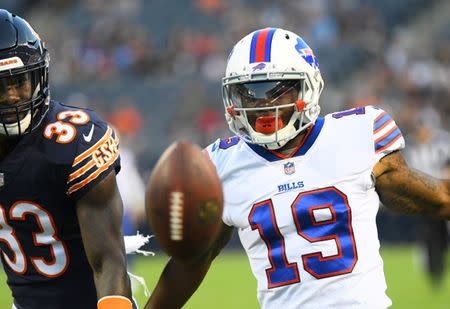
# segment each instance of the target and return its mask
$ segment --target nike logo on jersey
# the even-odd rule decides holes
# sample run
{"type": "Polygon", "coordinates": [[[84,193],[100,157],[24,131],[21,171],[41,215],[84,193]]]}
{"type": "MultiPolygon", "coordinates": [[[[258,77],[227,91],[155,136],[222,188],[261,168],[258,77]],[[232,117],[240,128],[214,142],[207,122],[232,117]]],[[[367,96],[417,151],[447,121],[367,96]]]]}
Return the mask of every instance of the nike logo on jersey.
{"type": "Polygon", "coordinates": [[[94,130],[94,124],[92,124],[90,131],[88,135],[83,134],[83,137],[85,141],[89,143],[92,139],[94,130]]]}
{"type": "Polygon", "coordinates": [[[278,192],[284,192],[289,191],[295,189],[299,189],[304,187],[304,182],[302,181],[296,181],[298,182],[293,182],[280,185],[278,185],[278,192]]]}

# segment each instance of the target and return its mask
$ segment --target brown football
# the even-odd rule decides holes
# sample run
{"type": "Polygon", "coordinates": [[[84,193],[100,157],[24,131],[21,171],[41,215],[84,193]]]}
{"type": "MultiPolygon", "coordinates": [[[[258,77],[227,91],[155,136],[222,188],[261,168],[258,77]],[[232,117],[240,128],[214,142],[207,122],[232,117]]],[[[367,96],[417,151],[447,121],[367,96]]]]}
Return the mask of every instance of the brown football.
{"type": "Polygon", "coordinates": [[[169,146],[161,156],[152,173],[147,184],[145,202],[147,219],[158,241],[167,254],[177,259],[188,259],[203,253],[211,244],[217,235],[221,226],[223,206],[223,196],[222,185],[213,164],[197,145],[183,141],[178,141],[169,146]]]}

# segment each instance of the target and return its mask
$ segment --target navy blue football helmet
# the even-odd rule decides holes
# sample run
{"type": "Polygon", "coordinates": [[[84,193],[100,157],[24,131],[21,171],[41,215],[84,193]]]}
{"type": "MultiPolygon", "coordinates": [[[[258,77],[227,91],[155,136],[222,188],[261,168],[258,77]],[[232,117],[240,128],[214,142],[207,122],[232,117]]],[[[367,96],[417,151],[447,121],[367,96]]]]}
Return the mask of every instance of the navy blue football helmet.
{"type": "Polygon", "coordinates": [[[48,109],[49,101],[48,76],[49,54],[40,37],[24,19],[0,8],[0,135],[13,136],[19,136],[33,131],[39,126],[48,109]]]}

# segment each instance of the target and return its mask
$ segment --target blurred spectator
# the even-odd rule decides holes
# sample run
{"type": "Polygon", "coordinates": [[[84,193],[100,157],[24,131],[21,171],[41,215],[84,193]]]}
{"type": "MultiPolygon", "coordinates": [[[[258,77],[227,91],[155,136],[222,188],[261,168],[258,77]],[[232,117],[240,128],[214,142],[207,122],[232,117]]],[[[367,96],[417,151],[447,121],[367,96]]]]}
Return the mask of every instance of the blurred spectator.
{"type": "Polygon", "coordinates": [[[222,0],[195,0],[196,4],[198,8],[202,10],[205,14],[214,15],[215,15],[219,14],[223,12],[225,8],[225,2],[222,0]]]}
{"type": "MultiPolygon", "coordinates": [[[[450,177],[450,173],[446,174],[446,172],[450,167],[450,134],[442,129],[440,125],[441,121],[440,116],[433,108],[428,107],[423,109],[418,110],[415,119],[416,126],[414,132],[406,140],[409,144],[406,149],[406,156],[409,164],[413,167],[436,177],[450,177]]],[[[446,220],[440,220],[426,217],[422,219],[420,237],[421,245],[423,252],[424,266],[434,284],[438,286],[441,282],[445,273],[446,259],[449,237],[446,220]]]]}
{"type": "Polygon", "coordinates": [[[213,108],[206,108],[200,112],[196,120],[198,127],[203,136],[203,140],[200,146],[206,146],[211,142],[213,138],[221,137],[223,138],[228,136],[228,128],[223,118],[224,118],[222,110],[218,111],[217,109],[213,108]]]}
{"type": "Polygon", "coordinates": [[[145,184],[139,172],[136,156],[132,147],[134,138],[135,138],[142,126],[142,117],[130,101],[126,99],[122,99],[124,105],[116,109],[109,115],[108,120],[110,124],[114,126],[119,135],[120,142],[121,164],[121,171],[117,176],[117,184],[122,197],[124,208],[124,214],[123,227],[125,235],[132,235],[136,234],[138,228],[142,223],[146,221],[145,210],[145,184]]]}

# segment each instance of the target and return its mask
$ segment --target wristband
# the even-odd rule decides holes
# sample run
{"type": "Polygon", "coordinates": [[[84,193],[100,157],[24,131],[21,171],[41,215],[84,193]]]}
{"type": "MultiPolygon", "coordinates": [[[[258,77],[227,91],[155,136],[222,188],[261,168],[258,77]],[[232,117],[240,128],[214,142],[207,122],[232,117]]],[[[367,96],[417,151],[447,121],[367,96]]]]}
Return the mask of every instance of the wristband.
{"type": "Polygon", "coordinates": [[[111,296],[106,296],[101,298],[98,302],[97,305],[97,309],[132,309],[132,304],[131,300],[126,297],[118,295],[109,295],[111,296]]]}

